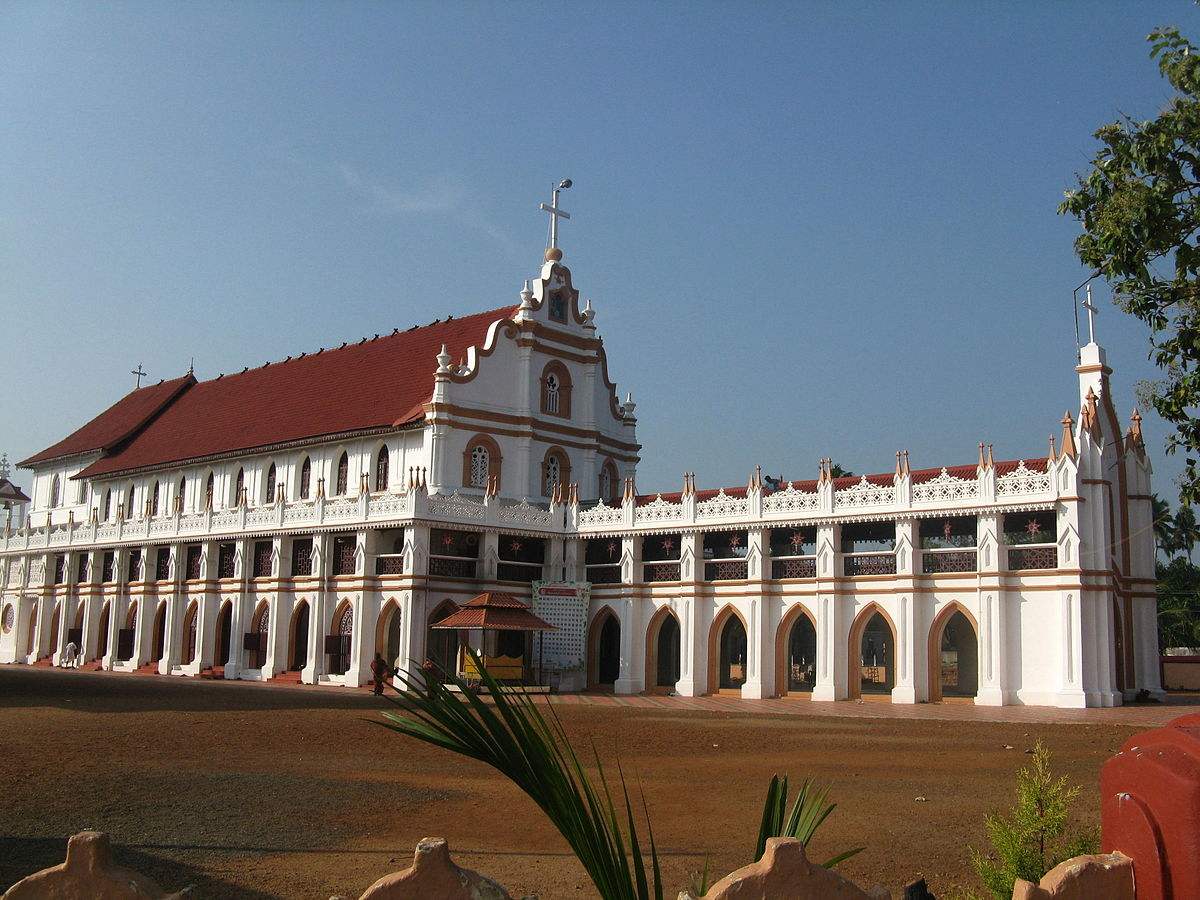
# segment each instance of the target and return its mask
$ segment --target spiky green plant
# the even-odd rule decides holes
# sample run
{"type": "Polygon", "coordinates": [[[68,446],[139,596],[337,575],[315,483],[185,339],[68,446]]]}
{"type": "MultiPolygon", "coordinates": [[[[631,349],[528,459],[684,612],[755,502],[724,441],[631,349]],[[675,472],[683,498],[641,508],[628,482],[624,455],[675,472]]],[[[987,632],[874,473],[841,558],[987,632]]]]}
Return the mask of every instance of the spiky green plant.
{"type": "Polygon", "coordinates": [[[647,816],[650,869],[646,866],[625,778],[618,761],[617,770],[624,807],[625,828],[623,832],[599,757],[592,748],[600,786],[594,786],[570,743],[551,703],[547,719],[528,695],[502,686],[487,672],[484,663],[473,650],[467,650],[491,702],[484,701],[478,692],[450,673],[419,670],[415,675],[399,674],[404,689],[389,697],[407,715],[385,712],[384,727],[487,764],[508,777],[539,806],[563,836],[605,900],[663,900],[662,881],[654,835],[647,816]],[[449,690],[442,679],[450,679],[458,689],[457,694],[449,690]]]}
{"type": "MultiPolygon", "coordinates": [[[[767,839],[773,837],[791,837],[800,840],[806,847],[819,827],[836,808],[836,804],[827,802],[828,790],[813,784],[812,779],[805,779],[796,797],[790,813],[785,817],[788,795],[788,776],[773,775],[767,793],[753,861],[761,859],[765,851],[767,839]]],[[[837,854],[821,864],[824,868],[831,868],[865,849],[860,847],[837,854]]]]}
{"type": "Polygon", "coordinates": [[[1054,778],[1050,771],[1051,752],[1038,740],[1033,751],[1031,769],[1022,768],[1017,774],[1016,803],[1008,816],[989,815],[986,820],[986,829],[994,851],[990,856],[971,848],[970,852],[972,864],[985,887],[998,899],[1012,897],[1015,880],[1020,878],[1035,884],[1051,869],[1065,860],[1078,855],[1096,852],[1098,843],[1094,833],[1085,831],[1068,834],[1069,809],[1081,790],[1078,786],[1068,787],[1066,776],[1054,778]]]}

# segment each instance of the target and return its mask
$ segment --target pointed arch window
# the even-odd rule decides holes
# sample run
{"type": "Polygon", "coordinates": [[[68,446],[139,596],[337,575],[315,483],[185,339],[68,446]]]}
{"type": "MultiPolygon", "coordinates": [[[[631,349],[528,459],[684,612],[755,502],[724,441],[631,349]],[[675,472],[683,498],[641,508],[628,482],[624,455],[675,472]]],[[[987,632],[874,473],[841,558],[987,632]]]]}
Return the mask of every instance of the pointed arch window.
{"type": "Polygon", "coordinates": [[[541,409],[543,413],[564,418],[571,418],[571,378],[567,369],[559,360],[553,360],[544,368],[541,379],[541,409]]]}
{"type": "Polygon", "coordinates": [[[104,498],[103,509],[103,520],[107,521],[111,518],[112,498],[112,493],[111,489],[106,489],[104,498]]]}
{"type": "Polygon", "coordinates": [[[239,468],[235,481],[235,490],[233,504],[235,507],[242,504],[245,485],[245,477],[243,468],[239,468]]]}
{"type": "Polygon", "coordinates": [[[545,497],[552,497],[556,488],[560,488],[569,483],[570,473],[570,464],[565,452],[558,448],[553,448],[547,452],[542,465],[542,492],[545,497]]]}
{"type": "Polygon", "coordinates": [[[616,487],[618,480],[616,468],[612,460],[606,460],[599,473],[598,492],[599,499],[608,504],[616,500],[616,487]]]}
{"type": "Polygon", "coordinates": [[[134,518],[135,488],[134,484],[130,484],[127,492],[126,499],[127,503],[125,512],[126,514],[126,519],[130,519],[134,518]]]}
{"type": "Polygon", "coordinates": [[[348,492],[348,455],[344,450],[339,458],[337,466],[335,488],[335,495],[339,496],[344,495],[348,492]]]}
{"type": "Polygon", "coordinates": [[[387,491],[389,484],[389,451],[386,444],[379,449],[376,462],[375,487],[375,491],[387,491]]]}
{"type": "Polygon", "coordinates": [[[179,484],[177,498],[177,510],[180,512],[184,511],[186,499],[186,477],[181,477],[179,484]]]}
{"type": "Polygon", "coordinates": [[[214,493],[214,473],[210,472],[207,477],[205,491],[205,509],[210,511],[213,507],[214,493]]]}
{"type": "Polygon", "coordinates": [[[301,499],[308,499],[310,495],[311,469],[311,462],[309,458],[305,457],[301,466],[299,483],[298,488],[299,495],[301,499]]]}
{"type": "Polygon", "coordinates": [[[463,467],[462,484],[466,487],[488,490],[493,481],[497,492],[500,486],[502,458],[499,446],[489,435],[477,434],[468,441],[463,453],[463,467]]]}
{"type": "Polygon", "coordinates": [[[270,504],[275,503],[276,497],[276,465],[271,463],[268,470],[267,476],[265,496],[265,503],[270,504]]]}
{"type": "Polygon", "coordinates": [[[473,449],[470,456],[470,486],[483,488],[487,487],[490,465],[490,455],[487,447],[482,444],[477,444],[473,449]]]}
{"type": "Polygon", "coordinates": [[[151,516],[158,516],[160,509],[160,483],[155,481],[152,492],[151,507],[151,516]]]}
{"type": "Polygon", "coordinates": [[[61,484],[59,475],[55,474],[52,480],[49,506],[53,508],[59,505],[61,497],[61,484]]]}

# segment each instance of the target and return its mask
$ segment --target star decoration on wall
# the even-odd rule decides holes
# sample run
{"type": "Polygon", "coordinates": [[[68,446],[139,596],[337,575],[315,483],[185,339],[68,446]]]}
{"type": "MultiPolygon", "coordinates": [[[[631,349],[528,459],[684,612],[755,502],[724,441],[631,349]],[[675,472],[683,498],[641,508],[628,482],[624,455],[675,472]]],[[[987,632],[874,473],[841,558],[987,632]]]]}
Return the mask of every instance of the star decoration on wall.
{"type": "Polygon", "coordinates": [[[669,554],[673,552],[674,545],[674,541],[670,538],[665,538],[662,542],[663,551],[669,554]]]}
{"type": "Polygon", "coordinates": [[[1041,531],[1039,522],[1035,519],[1031,519],[1026,526],[1026,530],[1031,536],[1035,535],[1041,531]]]}
{"type": "Polygon", "coordinates": [[[736,550],[740,545],[740,535],[734,534],[729,541],[729,546],[731,550],[736,550]]]}
{"type": "Polygon", "coordinates": [[[615,558],[618,550],[618,544],[614,541],[610,541],[607,546],[607,550],[608,554],[610,560],[615,558]]]}
{"type": "Polygon", "coordinates": [[[951,523],[948,519],[944,521],[943,530],[943,534],[946,539],[950,539],[952,536],[952,527],[951,523]]]}
{"type": "Polygon", "coordinates": [[[520,552],[522,548],[522,543],[518,540],[512,540],[510,544],[510,552],[516,554],[520,552]]]}
{"type": "Polygon", "coordinates": [[[805,542],[803,534],[799,531],[795,531],[790,538],[790,542],[795,552],[799,553],[805,542]]]}
{"type": "Polygon", "coordinates": [[[454,541],[453,536],[449,534],[444,534],[442,540],[442,542],[445,547],[448,548],[452,546],[454,541]]]}

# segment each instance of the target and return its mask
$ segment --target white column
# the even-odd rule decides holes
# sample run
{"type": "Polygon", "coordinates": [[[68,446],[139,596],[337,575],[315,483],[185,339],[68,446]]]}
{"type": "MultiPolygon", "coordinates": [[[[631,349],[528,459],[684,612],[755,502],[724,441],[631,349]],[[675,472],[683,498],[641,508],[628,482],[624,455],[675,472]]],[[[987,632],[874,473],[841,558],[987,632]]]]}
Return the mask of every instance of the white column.
{"type": "Polygon", "coordinates": [[[613,603],[618,613],[620,632],[620,665],[619,674],[614,686],[614,694],[629,694],[638,693],[644,689],[644,653],[640,665],[635,653],[636,637],[640,616],[635,615],[636,608],[634,599],[626,597],[613,603]]]}
{"type": "Polygon", "coordinates": [[[1082,606],[1079,593],[1072,591],[1058,591],[1060,620],[1059,633],[1059,671],[1060,685],[1056,706],[1082,708],[1086,706],[1086,696],[1082,688],[1082,662],[1080,648],[1081,618],[1082,606]]]}
{"type": "Polygon", "coordinates": [[[315,534],[313,538],[313,566],[312,571],[317,580],[317,589],[314,593],[310,609],[308,658],[302,674],[302,682],[308,684],[316,684],[325,670],[324,639],[329,630],[328,618],[333,611],[328,608],[330,591],[327,590],[329,565],[328,557],[331,540],[327,534],[315,534]]]}
{"type": "Polygon", "coordinates": [[[847,697],[846,672],[846,640],[841,620],[840,609],[834,590],[840,558],[839,547],[840,533],[837,525],[822,525],[817,528],[817,595],[815,611],[816,618],[817,648],[816,680],[811,698],[816,701],[833,701],[847,697]]]}
{"type": "Polygon", "coordinates": [[[749,599],[747,626],[747,678],[741,689],[743,699],[763,699],[774,695],[775,653],[774,635],[778,622],[778,602],[766,596],[765,584],[769,571],[769,529],[749,529],[748,534],[748,589],[758,594],[749,599]]]}
{"type": "Polygon", "coordinates": [[[979,611],[978,658],[978,691],[975,699],[976,705],[1001,706],[1010,700],[1007,682],[1007,655],[1004,595],[1000,574],[1004,555],[1001,543],[1000,516],[994,513],[984,513],[977,517],[977,607],[979,611]]]}
{"type": "Polygon", "coordinates": [[[676,686],[676,693],[682,696],[697,696],[705,694],[710,688],[708,684],[708,631],[712,616],[712,602],[703,596],[697,584],[703,573],[703,539],[701,534],[685,535],[681,538],[683,562],[681,566],[681,577],[689,594],[679,598],[677,609],[680,616],[681,638],[681,677],[676,686]],[[689,557],[691,561],[690,571],[682,571],[688,567],[689,557]]]}
{"type": "Polygon", "coordinates": [[[912,704],[916,702],[916,673],[918,669],[918,657],[925,659],[924,642],[925,630],[918,628],[915,598],[915,549],[919,543],[917,520],[909,519],[896,522],[896,549],[897,585],[901,592],[895,606],[896,612],[897,644],[895,658],[896,676],[890,699],[893,703],[912,704]]]}

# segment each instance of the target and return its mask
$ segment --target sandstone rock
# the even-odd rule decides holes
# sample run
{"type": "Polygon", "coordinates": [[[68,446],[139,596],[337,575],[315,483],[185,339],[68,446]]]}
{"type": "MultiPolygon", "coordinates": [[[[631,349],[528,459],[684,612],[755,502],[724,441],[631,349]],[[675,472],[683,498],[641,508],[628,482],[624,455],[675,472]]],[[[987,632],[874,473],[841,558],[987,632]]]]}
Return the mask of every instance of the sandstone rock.
{"type": "Polygon", "coordinates": [[[415,848],[413,866],[403,871],[384,876],[374,883],[361,895],[360,900],[425,900],[436,897],[440,900],[512,900],[507,891],[498,883],[473,871],[458,867],[451,861],[446,840],[441,838],[423,838],[415,848]]]}
{"type": "MultiPolygon", "coordinates": [[[[794,838],[769,838],[763,857],[757,862],[739,869],[712,885],[701,900],[837,900],[890,900],[890,892],[878,886],[864,890],[835,871],[823,868],[808,861],[803,844],[794,838]]],[[[679,900],[697,900],[688,891],[679,894],[679,900]]]]}
{"type": "Polygon", "coordinates": [[[105,832],[85,831],[69,837],[65,862],[33,874],[16,883],[3,894],[3,900],[147,900],[163,900],[165,893],[154,881],[134,871],[112,864],[110,838],[105,832]]]}
{"type": "Polygon", "coordinates": [[[1064,861],[1042,877],[1038,885],[1020,879],[1014,884],[1013,900],[1091,900],[1102,897],[1108,900],[1135,900],[1133,860],[1119,853],[1080,856],[1064,861]]]}

